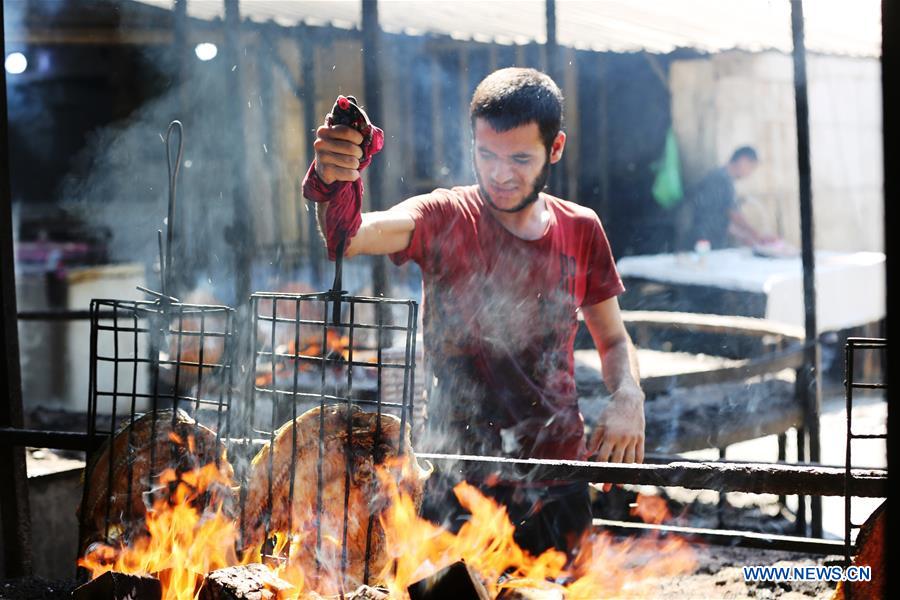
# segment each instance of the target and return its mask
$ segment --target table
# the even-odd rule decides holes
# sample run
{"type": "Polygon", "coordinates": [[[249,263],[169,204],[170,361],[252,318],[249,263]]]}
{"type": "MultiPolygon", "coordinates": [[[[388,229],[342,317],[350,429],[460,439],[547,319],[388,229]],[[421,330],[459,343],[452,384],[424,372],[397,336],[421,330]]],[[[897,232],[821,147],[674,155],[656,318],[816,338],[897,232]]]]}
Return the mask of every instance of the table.
{"type": "MultiPolygon", "coordinates": [[[[784,324],[804,327],[803,272],[801,258],[769,258],[755,255],[750,248],[713,250],[700,260],[691,254],[664,254],[624,257],[618,261],[617,267],[628,291],[621,298],[623,308],[635,310],[677,310],[687,312],[760,317],[784,324]]],[[[879,321],[886,315],[885,254],[876,252],[845,253],[829,251],[816,251],[815,259],[818,332],[839,331],[879,321]]]]}

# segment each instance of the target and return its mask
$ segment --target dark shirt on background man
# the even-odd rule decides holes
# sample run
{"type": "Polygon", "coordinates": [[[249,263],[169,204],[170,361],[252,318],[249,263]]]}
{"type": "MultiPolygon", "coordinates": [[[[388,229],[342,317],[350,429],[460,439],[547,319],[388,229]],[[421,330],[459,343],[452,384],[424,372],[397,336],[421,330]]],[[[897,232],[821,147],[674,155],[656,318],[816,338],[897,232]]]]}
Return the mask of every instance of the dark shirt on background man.
{"type": "Polygon", "coordinates": [[[691,249],[698,240],[708,240],[712,249],[725,248],[731,246],[728,232],[731,211],[737,208],[734,182],[725,167],[720,167],[708,173],[694,189],[687,199],[689,208],[692,214],[688,240],[691,249]]]}

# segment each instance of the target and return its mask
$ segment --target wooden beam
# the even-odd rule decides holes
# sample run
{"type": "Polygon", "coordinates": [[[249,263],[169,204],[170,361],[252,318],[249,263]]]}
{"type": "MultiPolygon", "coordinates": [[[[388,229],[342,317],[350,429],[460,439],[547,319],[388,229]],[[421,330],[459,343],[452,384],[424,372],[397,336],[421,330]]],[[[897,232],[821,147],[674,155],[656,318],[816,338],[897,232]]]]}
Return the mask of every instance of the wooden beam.
{"type": "MultiPolygon", "coordinates": [[[[382,33],[379,22],[377,0],[362,0],[363,76],[364,101],[366,105],[366,111],[372,122],[377,125],[383,125],[383,105],[382,80],[380,58],[382,33]]],[[[368,170],[370,210],[376,211],[386,209],[384,197],[384,165],[373,164],[368,170]]],[[[373,296],[389,295],[389,282],[387,278],[386,260],[385,256],[372,256],[373,296]]]]}
{"type": "MultiPolygon", "coordinates": [[[[793,381],[773,378],[749,385],[741,382],[698,386],[689,388],[678,388],[656,397],[645,404],[645,435],[647,452],[671,454],[731,445],[739,442],[782,433],[803,423],[802,407],[796,396],[793,381]]],[[[579,403],[588,425],[595,423],[609,398],[581,397],[579,403]]]]}
{"type": "MultiPolygon", "coordinates": [[[[305,158],[307,163],[311,163],[314,156],[313,144],[315,139],[315,130],[324,119],[324,115],[316,115],[317,82],[316,77],[315,46],[313,37],[313,29],[305,24],[298,28],[299,42],[301,58],[301,78],[303,85],[301,96],[306,145],[305,158]]],[[[315,207],[298,193],[298,201],[301,205],[307,203],[306,207],[298,206],[298,210],[306,213],[305,220],[307,227],[307,242],[308,256],[314,285],[318,287],[324,286],[322,269],[323,243],[318,230],[315,216],[315,207]]]]}
{"type": "Polygon", "coordinates": [[[251,291],[251,277],[250,273],[255,245],[253,214],[250,208],[249,188],[247,180],[246,152],[245,93],[242,60],[244,46],[241,39],[242,29],[239,0],[224,0],[225,8],[224,30],[225,38],[221,68],[229,82],[230,93],[226,100],[229,104],[230,127],[234,130],[236,143],[232,149],[235,181],[233,196],[233,222],[231,226],[229,240],[234,249],[235,271],[235,306],[246,308],[251,291]]]}
{"type": "Polygon", "coordinates": [[[622,317],[626,324],[643,325],[677,328],[687,332],[722,333],[759,337],[770,336],[776,336],[800,340],[804,338],[804,332],[803,328],[782,324],[777,322],[759,318],[749,317],[662,311],[647,311],[627,310],[622,312],[622,317]]]}
{"type": "MultiPolygon", "coordinates": [[[[703,385],[731,383],[745,385],[745,381],[753,377],[776,373],[785,369],[796,369],[802,365],[802,347],[796,346],[788,349],[759,357],[741,361],[737,364],[715,368],[671,374],[643,376],[640,382],[642,389],[648,394],[660,394],[677,388],[688,389],[703,385]]],[[[576,360],[575,371],[576,385],[582,395],[591,395],[601,389],[603,378],[598,354],[594,349],[580,350],[575,351],[576,360]]]]}
{"type": "Polygon", "coordinates": [[[77,45],[171,45],[174,39],[173,30],[154,29],[120,28],[113,27],[105,28],[41,28],[27,27],[19,30],[12,34],[7,41],[12,44],[43,45],[68,44],[77,45]]]}

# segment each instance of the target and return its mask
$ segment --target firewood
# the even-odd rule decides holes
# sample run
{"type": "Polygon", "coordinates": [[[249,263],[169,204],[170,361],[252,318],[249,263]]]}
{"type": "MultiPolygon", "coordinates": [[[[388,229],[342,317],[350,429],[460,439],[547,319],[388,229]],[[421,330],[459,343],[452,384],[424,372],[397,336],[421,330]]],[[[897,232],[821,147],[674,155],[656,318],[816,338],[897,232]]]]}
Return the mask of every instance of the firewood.
{"type": "Polygon", "coordinates": [[[291,597],[294,592],[294,587],[289,583],[280,579],[264,565],[256,563],[247,565],[224,568],[211,572],[206,576],[198,596],[199,600],[279,600],[291,597]]]}
{"type": "Polygon", "coordinates": [[[333,595],[323,596],[314,591],[306,591],[301,597],[302,600],[388,600],[389,598],[387,591],[377,588],[365,585],[361,585],[358,589],[348,595],[333,595]]]}
{"type": "Polygon", "coordinates": [[[458,561],[432,575],[409,586],[407,590],[411,600],[435,600],[449,598],[456,600],[490,600],[488,593],[477,574],[472,571],[465,562],[458,561]]]}
{"type": "Polygon", "coordinates": [[[562,591],[555,589],[512,588],[503,588],[495,600],[564,600],[565,597],[562,591]]]}
{"type": "Polygon", "coordinates": [[[389,596],[387,592],[367,585],[361,585],[359,588],[347,597],[348,600],[388,600],[389,596]]]}
{"type": "Polygon", "coordinates": [[[76,600],[120,600],[140,598],[142,600],[160,600],[162,596],[162,589],[161,582],[153,577],[127,574],[109,571],[75,589],[72,593],[72,597],[76,600]]]}

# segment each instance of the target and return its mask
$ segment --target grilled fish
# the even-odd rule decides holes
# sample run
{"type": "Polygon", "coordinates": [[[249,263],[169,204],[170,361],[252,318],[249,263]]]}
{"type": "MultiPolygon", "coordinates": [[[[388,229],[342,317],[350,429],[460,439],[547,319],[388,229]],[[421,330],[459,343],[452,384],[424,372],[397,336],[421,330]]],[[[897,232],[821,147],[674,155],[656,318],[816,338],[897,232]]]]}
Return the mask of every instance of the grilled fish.
{"type": "Polygon", "coordinates": [[[145,497],[157,483],[156,478],[167,467],[183,472],[218,461],[221,478],[233,486],[233,469],[227,460],[224,446],[216,441],[216,433],[198,423],[182,410],[165,409],[146,414],[136,419],[133,424],[127,424],[103,444],[85,470],[85,495],[79,513],[81,525],[81,550],[96,541],[112,542],[141,530],[146,512],[145,497]]]}
{"type": "Polygon", "coordinates": [[[292,546],[289,566],[300,567],[316,591],[329,594],[339,589],[353,589],[363,582],[368,543],[368,570],[373,580],[381,571],[387,558],[384,548],[384,533],[377,516],[386,507],[387,493],[375,470],[381,465],[395,464],[397,455],[404,454],[410,461],[398,481],[399,489],[412,497],[417,507],[421,505],[424,483],[431,471],[420,467],[412,453],[408,423],[401,437],[401,420],[395,416],[365,412],[354,406],[330,405],[321,409],[316,407],[284,425],[275,434],[274,443],[264,446],[252,461],[244,510],[245,547],[260,544],[277,532],[298,542],[292,546]],[[321,473],[321,497],[319,501],[319,441],[320,423],[324,425],[321,473]],[[317,506],[321,506],[321,541],[317,540],[317,506]],[[342,577],[342,566],[346,534],[346,570],[342,577]],[[294,463],[293,492],[290,498],[292,455],[294,463]],[[316,545],[320,545],[318,568],[316,564],[316,545]],[[368,532],[371,519],[371,540],[368,532]]]}

